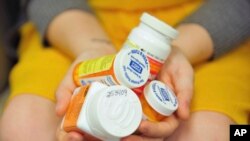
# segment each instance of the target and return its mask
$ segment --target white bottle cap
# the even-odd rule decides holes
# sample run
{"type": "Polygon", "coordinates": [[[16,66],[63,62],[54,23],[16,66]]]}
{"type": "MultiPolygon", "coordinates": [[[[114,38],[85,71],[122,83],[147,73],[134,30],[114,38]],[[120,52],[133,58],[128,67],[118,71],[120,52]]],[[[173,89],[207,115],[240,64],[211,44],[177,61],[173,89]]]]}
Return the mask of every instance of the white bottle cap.
{"type": "Polygon", "coordinates": [[[114,69],[115,75],[117,79],[120,84],[126,86],[130,88],[134,88],[142,86],[146,83],[149,77],[150,72],[149,62],[145,54],[141,51],[137,49],[127,48],[126,49],[122,49],[117,55],[114,62],[114,69]]]}
{"type": "Polygon", "coordinates": [[[140,102],[138,98],[134,92],[130,89],[124,86],[119,85],[115,85],[104,89],[93,97],[92,101],[87,105],[86,110],[87,120],[89,124],[93,134],[98,136],[100,139],[107,140],[112,140],[124,137],[129,135],[133,133],[138,127],[141,121],[142,117],[142,110],[140,102]]]}
{"type": "Polygon", "coordinates": [[[144,94],[145,98],[151,107],[159,113],[163,115],[168,116],[170,115],[177,109],[178,105],[177,99],[173,91],[167,86],[163,83],[159,81],[153,80],[155,81],[151,81],[144,89],[144,94]]]}
{"type": "Polygon", "coordinates": [[[165,35],[166,36],[171,37],[169,38],[174,39],[178,36],[178,32],[173,28],[164,22],[152,16],[147,13],[143,13],[143,15],[141,17],[141,21],[145,24],[156,30],[161,33],[165,35]]]}

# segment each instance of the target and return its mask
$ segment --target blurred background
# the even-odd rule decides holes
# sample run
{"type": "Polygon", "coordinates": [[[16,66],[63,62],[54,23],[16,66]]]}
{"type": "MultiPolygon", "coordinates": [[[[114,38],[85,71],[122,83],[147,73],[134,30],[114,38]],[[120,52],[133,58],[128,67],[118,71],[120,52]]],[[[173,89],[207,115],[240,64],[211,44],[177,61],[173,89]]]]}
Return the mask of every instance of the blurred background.
{"type": "Polygon", "coordinates": [[[7,48],[8,48],[4,41],[5,41],[5,38],[6,32],[12,24],[16,22],[16,16],[12,14],[17,12],[15,11],[19,9],[17,9],[15,10],[16,7],[10,8],[11,7],[14,5],[18,5],[18,2],[11,0],[0,0],[0,113],[1,115],[3,106],[8,94],[8,77],[9,71],[13,63],[12,62],[14,61],[11,61],[10,57],[7,52],[8,52],[7,48]]]}
{"type": "MultiPolygon", "coordinates": [[[[0,11],[0,18],[1,16],[0,23],[0,115],[2,112],[2,110],[4,102],[7,96],[7,81],[9,68],[8,65],[9,65],[8,62],[9,61],[7,57],[6,53],[4,49],[3,40],[3,27],[2,23],[3,23],[2,15],[2,11],[1,11],[0,11]]],[[[0,10],[1,10],[3,9],[1,7],[0,10]]]]}

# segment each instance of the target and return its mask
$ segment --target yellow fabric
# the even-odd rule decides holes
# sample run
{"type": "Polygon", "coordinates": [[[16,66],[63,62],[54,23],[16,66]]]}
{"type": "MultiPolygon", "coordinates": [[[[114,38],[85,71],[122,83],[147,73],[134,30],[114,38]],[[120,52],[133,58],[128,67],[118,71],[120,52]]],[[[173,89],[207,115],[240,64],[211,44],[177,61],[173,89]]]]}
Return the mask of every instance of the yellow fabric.
{"type": "Polygon", "coordinates": [[[121,46],[126,38],[133,27],[137,26],[139,22],[139,18],[143,12],[147,12],[155,16],[164,21],[170,25],[175,25],[181,21],[185,17],[190,14],[194,11],[203,3],[199,0],[192,1],[188,0],[181,0],[177,1],[173,0],[138,0],[134,1],[130,0],[124,0],[120,1],[116,0],[90,0],[89,3],[92,7],[107,33],[111,38],[112,42],[118,50],[121,46]]]}
{"type": "MultiPolygon", "coordinates": [[[[245,43],[241,48],[230,54],[208,64],[201,66],[195,70],[195,91],[194,98],[191,109],[194,112],[200,110],[210,110],[220,112],[227,115],[237,123],[248,123],[248,120],[250,112],[250,86],[249,88],[250,80],[250,50],[249,43],[245,43]]],[[[95,11],[103,26],[106,31],[111,38],[118,51],[132,28],[138,25],[140,16],[144,10],[173,26],[180,22],[185,17],[197,9],[202,3],[202,1],[195,1],[183,0],[179,1],[169,0],[138,0],[137,3],[128,0],[124,1],[110,0],[91,0],[90,4],[95,11]]]]}
{"type": "Polygon", "coordinates": [[[10,95],[9,100],[18,95],[23,94],[32,94],[41,96],[51,100],[55,102],[55,92],[58,85],[64,76],[68,68],[72,61],[57,50],[51,47],[45,49],[41,44],[39,35],[36,31],[34,27],[31,23],[27,23],[21,28],[22,38],[21,42],[19,46],[19,53],[18,51],[20,57],[18,63],[14,67],[11,72],[10,77],[10,90],[11,94],[10,95]]]}
{"type": "MultiPolygon", "coordinates": [[[[195,69],[195,93],[192,105],[192,111],[205,110],[211,110],[220,112],[226,114],[238,123],[247,123],[250,106],[250,99],[249,95],[250,91],[249,87],[250,81],[250,63],[250,41],[234,52],[231,53],[217,60],[195,69]]],[[[10,83],[11,82],[11,98],[18,95],[26,93],[38,95],[54,101],[54,93],[58,85],[68,68],[71,62],[72,61],[60,52],[52,47],[48,48],[44,48],[40,43],[38,34],[32,24],[29,23],[22,27],[22,38],[19,52],[20,56],[20,60],[11,73],[10,83]]],[[[104,28],[110,37],[118,51],[131,29],[139,23],[139,17],[144,10],[159,18],[171,25],[175,25],[198,8],[202,1],[195,1],[181,0],[177,2],[173,0],[138,0],[134,1],[128,0],[124,1],[110,0],[90,0],[89,2],[95,11],[104,28]]]]}
{"type": "MultiPolygon", "coordinates": [[[[111,0],[89,0],[91,5],[96,8],[104,9],[108,10],[112,9],[113,10],[128,10],[132,11],[132,10],[136,11],[141,10],[157,10],[162,8],[164,9],[182,4],[187,3],[187,2],[190,3],[190,0],[156,0],[158,1],[152,0],[135,0],[137,1],[131,0],[123,0],[119,1],[111,0]]],[[[201,0],[198,0],[199,1],[201,0]]]]}
{"type": "Polygon", "coordinates": [[[248,119],[250,115],[250,40],[245,43],[241,45],[241,47],[220,58],[219,59],[206,64],[196,68],[195,71],[195,92],[192,103],[191,107],[193,111],[206,110],[216,111],[227,115],[232,118],[235,122],[245,124],[249,123],[248,119]]]}

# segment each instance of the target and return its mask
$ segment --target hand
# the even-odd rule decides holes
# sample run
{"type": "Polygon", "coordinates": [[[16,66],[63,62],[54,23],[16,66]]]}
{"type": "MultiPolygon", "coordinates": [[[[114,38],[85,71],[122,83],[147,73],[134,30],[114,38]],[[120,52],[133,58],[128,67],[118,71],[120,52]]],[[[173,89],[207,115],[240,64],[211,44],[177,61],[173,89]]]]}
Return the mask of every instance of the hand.
{"type": "Polygon", "coordinates": [[[163,82],[164,82],[171,87],[174,91],[176,95],[178,100],[179,106],[177,110],[177,118],[184,120],[188,118],[189,116],[189,107],[192,97],[193,93],[194,77],[193,67],[192,66],[184,55],[178,48],[179,47],[173,47],[173,48],[170,55],[165,63],[162,68],[160,73],[159,74],[158,79],[163,82]]]}
{"type": "Polygon", "coordinates": [[[68,133],[64,131],[59,127],[58,127],[56,135],[57,136],[57,140],[60,141],[100,141],[100,140],[95,138],[92,136],[85,133],[84,135],[77,132],[70,132],[68,133]]]}
{"type": "Polygon", "coordinates": [[[68,133],[61,129],[61,127],[59,126],[56,133],[57,141],[68,141],[72,140],[79,141],[83,141],[84,139],[82,135],[78,133],[74,132],[72,132],[68,133]]]}
{"type": "MultiPolygon", "coordinates": [[[[80,54],[76,60],[74,62],[67,73],[65,77],[59,86],[56,93],[56,114],[61,117],[65,114],[73,93],[74,89],[77,87],[74,82],[72,76],[74,67],[80,62],[81,62],[84,60],[86,60],[99,57],[104,55],[111,54],[115,53],[115,51],[112,47],[112,46],[103,46],[98,50],[98,52],[96,48],[91,48],[88,50],[80,54]]],[[[75,132],[73,132],[67,133],[60,129],[60,126],[57,132],[57,137],[59,141],[73,141],[71,140],[81,141],[86,140],[90,141],[94,141],[96,140],[95,138],[90,136],[90,135],[85,134],[83,135],[79,133],[75,132]]]]}
{"type": "Polygon", "coordinates": [[[173,49],[170,55],[165,63],[162,68],[158,76],[159,80],[164,82],[170,86],[174,91],[178,99],[179,105],[179,107],[176,113],[166,118],[162,121],[157,123],[155,123],[148,121],[143,121],[140,125],[138,131],[141,135],[132,135],[127,137],[122,140],[125,141],[161,141],[165,138],[172,134],[178,126],[179,125],[179,121],[183,119],[187,119],[189,115],[189,104],[191,100],[193,92],[193,69],[190,63],[189,62],[179,49],[175,47],[173,47],[173,49]]]}
{"type": "Polygon", "coordinates": [[[163,121],[155,123],[157,122],[146,121],[148,120],[146,120],[142,121],[138,129],[139,134],[131,135],[127,137],[122,139],[122,141],[163,141],[165,137],[166,137],[172,134],[173,131],[178,127],[179,123],[175,115],[171,115],[163,120],[163,121]]]}

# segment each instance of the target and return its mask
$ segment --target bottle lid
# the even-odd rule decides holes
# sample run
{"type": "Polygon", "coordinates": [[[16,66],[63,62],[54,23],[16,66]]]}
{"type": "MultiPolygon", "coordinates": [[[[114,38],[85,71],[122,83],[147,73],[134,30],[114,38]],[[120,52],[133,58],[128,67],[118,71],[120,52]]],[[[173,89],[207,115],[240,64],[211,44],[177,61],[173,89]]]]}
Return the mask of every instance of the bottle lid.
{"type": "Polygon", "coordinates": [[[170,38],[174,39],[178,36],[178,32],[173,28],[164,22],[160,20],[155,17],[152,16],[147,13],[143,13],[143,15],[141,17],[141,21],[145,24],[156,30],[161,33],[165,35],[166,36],[170,37],[170,38]]]}
{"type": "Polygon", "coordinates": [[[174,93],[168,86],[161,82],[156,80],[152,81],[146,86],[144,90],[144,94],[145,98],[151,107],[159,113],[163,115],[168,116],[170,115],[177,109],[178,105],[177,99],[174,93]]]}
{"type": "Polygon", "coordinates": [[[117,55],[114,62],[114,69],[115,75],[117,79],[120,84],[126,86],[130,88],[134,88],[142,86],[146,83],[149,77],[150,72],[149,62],[144,52],[141,51],[137,49],[129,48],[125,48],[127,49],[122,49],[117,55]]]}
{"type": "Polygon", "coordinates": [[[103,89],[101,92],[94,94],[93,99],[86,108],[87,108],[86,114],[87,116],[87,120],[93,133],[94,134],[98,134],[101,139],[106,140],[113,140],[116,138],[121,138],[127,136],[131,134],[138,128],[142,118],[142,110],[141,105],[139,99],[134,92],[130,89],[124,86],[120,85],[116,85],[103,89]]]}

